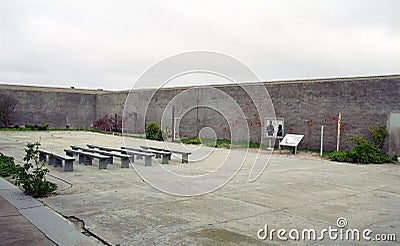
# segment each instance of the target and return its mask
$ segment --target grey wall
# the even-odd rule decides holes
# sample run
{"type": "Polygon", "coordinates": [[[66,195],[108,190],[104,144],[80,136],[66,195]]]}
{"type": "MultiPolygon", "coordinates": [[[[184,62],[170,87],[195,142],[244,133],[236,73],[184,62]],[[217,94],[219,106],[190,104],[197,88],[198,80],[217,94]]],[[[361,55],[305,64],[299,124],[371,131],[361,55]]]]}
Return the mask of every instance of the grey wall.
{"type": "MultiPolygon", "coordinates": [[[[368,134],[367,130],[367,126],[380,124],[388,126],[390,112],[400,109],[400,76],[391,76],[393,77],[370,78],[331,80],[278,84],[268,84],[267,87],[272,96],[276,112],[277,117],[284,117],[286,132],[292,132],[305,134],[303,146],[314,148],[318,148],[319,144],[319,134],[321,125],[325,125],[325,143],[328,148],[333,150],[336,145],[336,137],[338,112],[342,113],[342,124],[341,147],[346,149],[350,146],[346,139],[348,136],[355,135],[368,134]]],[[[385,149],[389,148],[386,143],[385,149]]]]}
{"type": "Polygon", "coordinates": [[[105,92],[107,93],[97,94],[96,97],[96,103],[95,108],[96,114],[96,119],[98,119],[106,115],[114,115],[116,112],[118,115],[122,115],[123,109],[125,104],[125,100],[127,95],[127,92],[105,92]]]}
{"type": "Polygon", "coordinates": [[[22,126],[26,124],[35,124],[40,125],[47,122],[51,128],[65,128],[68,124],[73,128],[86,128],[90,126],[95,118],[96,114],[95,110],[96,100],[96,95],[90,91],[78,91],[70,89],[36,88],[32,87],[6,86],[0,86],[0,96],[10,95],[18,100],[14,111],[11,115],[12,125],[18,125],[22,126]]]}
{"type": "MultiPolygon", "coordinates": [[[[285,119],[285,133],[296,133],[305,135],[300,147],[318,149],[320,145],[320,136],[321,126],[324,125],[324,145],[327,150],[336,149],[336,144],[338,113],[341,112],[341,139],[340,148],[346,150],[352,146],[347,137],[357,135],[368,135],[367,127],[371,125],[385,125],[389,130],[389,113],[400,110],[400,76],[383,76],[378,77],[293,81],[269,83],[264,83],[271,97],[275,109],[276,117],[285,119]]],[[[218,112],[209,109],[200,108],[189,111],[181,121],[180,132],[182,137],[195,137],[201,128],[209,126],[215,130],[219,138],[229,138],[230,134],[228,125],[218,112]]],[[[251,141],[258,142],[261,134],[259,121],[265,119],[260,119],[256,110],[247,94],[238,86],[215,86],[233,97],[246,115],[249,125],[251,141]]],[[[150,110],[146,116],[146,121],[156,121],[160,123],[162,113],[170,100],[184,89],[166,89],[157,92],[150,104],[150,110]]],[[[391,130],[392,139],[398,139],[398,132],[391,130]]],[[[384,147],[385,152],[389,150],[388,137],[384,147]]],[[[212,95],[207,95],[209,101],[216,100],[212,95]]],[[[201,95],[202,88],[197,88],[201,95]]],[[[393,152],[400,152],[397,147],[393,152]]],[[[190,100],[197,100],[195,97],[190,100]]]]}
{"type": "MultiPolygon", "coordinates": [[[[271,82],[263,83],[271,97],[277,117],[285,119],[285,133],[297,133],[305,135],[300,147],[318,149],[320,144],[320,126],[325,125],[324,143],[327,150],[336,149],[337,119],[339,111],[342,115],[341,140],[341,149],[348,149],[350,145],[346,137],[353,135],[367,134],[367,125],[385,124],[389,129],[390,113],[400,112],[400,75],[390,76],[313,80],[271,82]]],[[[87,90],[56,89],[10,86],[0,86],[0,95],[8,93],[17,97],[19,102],[13,115],[13,124],[40,124],[44,122],[49,122],[51,127],[64,127],[67,123],[74,127],[90,127],[94,120],[102,117],[106,114],[115,114],[122,115],[125,103],[128,95],[127,91],[116,92],[87,90]]],[[[152,98],[154,91],[150,90],[131,91],[128,98],[124,121],[128,125],[132,125],[132,132],[139,133],[144,133],[144,122],[155,121],[161,123],[162,114],[168,104],[174,97],[189,88],[169,88],[158,91],[152,98]],[[149,103],[148,111],[144,110],[149,103]]],[[[179,130],[181,137],[192,137],[197,136],[199,130],[205,127],[211,127],[216,131],[218,138],[230,138],[231,134],[228,124],[222,115],[216,111],[202,107],[198,107],[189,111],[181,118],[179,130]]],[[[261,134],[260,121],[265,122],[259,116],[248,95],[238,86],[214,86],[232,96],[245,114],[249,125],[251,141],[259,142],[261,134]]],[[[220,103],[226,112],[231,109],[231,105],[223,102],[215,95],[206,94],[205,87],[191,89],[210,102],[220,103]]],[[[400,133],[395,129],[390,132],[391,145],[390,152],[399,154],[398,141],[400,133]]],[[[195,103],[200,99],[194,96],[187,99],[195,103]]],[[[385,145],[385,150],[389,151],[389,137],[385,145]]],[[[176,105],[178,111],[186,105],[176,105]]],[[[392,126],[397,125],[392,122],[392,126]]]]}
{"type": "Polygon", "coordinates": [[[398,112],[391,112],[389,122],[389,154],[392,155],[396,154],[396,155],[400,156],[399,152],[400,148],[400,111],[396,111],[398,112]]]}

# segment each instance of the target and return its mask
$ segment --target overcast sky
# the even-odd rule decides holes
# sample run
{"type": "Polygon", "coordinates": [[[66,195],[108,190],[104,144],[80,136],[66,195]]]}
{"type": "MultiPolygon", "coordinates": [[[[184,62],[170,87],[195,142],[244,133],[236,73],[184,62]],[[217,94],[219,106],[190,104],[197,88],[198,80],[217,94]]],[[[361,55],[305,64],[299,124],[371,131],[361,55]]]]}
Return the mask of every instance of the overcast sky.
{"type": "Polygon", "coordinates": [[[246,0],[240,1],[164,1],[146,0],[136,1],[62,0],[34,1],[0,0],[0,83],[45,85],[50,86],[120,89],[130,88],[145,70],[162,59],[184,52],[198,50],[213,51],[229,55],[240,60],[254,70],[263,81],[305,78],[339,77],[359,75],[400,74],[400,1],[368,0],[353,1],[349,0],[250,1],[246,0]]]}

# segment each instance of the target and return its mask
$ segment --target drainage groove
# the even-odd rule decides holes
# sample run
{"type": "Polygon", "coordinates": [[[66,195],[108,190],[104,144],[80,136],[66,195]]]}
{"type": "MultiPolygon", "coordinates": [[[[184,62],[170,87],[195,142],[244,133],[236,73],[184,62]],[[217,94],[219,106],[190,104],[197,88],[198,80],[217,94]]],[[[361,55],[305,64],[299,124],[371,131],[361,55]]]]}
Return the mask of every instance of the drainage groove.
{"type": "Polygon", "coordinates": [[[92,237],[96,239],[105,245],[110,246],[112,246],[113,245],[109,243],[100,237],[95,234],[91,232],[87,229],[85,227],[85,222],[82,220],[74,216],[63,216],[67,219],[74,224],[75,227],[81,231],[84,235],[92,237]]]}

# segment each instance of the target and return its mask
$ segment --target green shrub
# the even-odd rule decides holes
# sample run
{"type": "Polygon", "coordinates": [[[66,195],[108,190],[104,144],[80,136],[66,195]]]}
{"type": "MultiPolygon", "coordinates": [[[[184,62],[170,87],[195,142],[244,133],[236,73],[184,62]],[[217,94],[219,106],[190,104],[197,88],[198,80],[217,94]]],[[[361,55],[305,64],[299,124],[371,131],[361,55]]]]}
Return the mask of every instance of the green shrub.
{"type": "Polygon", "coordinates": [[[156,140],[159,141],[163,141],[163,138],[161,129],[156,122],[150,122],[146,124],[146,128],[145,131],[146,135],[146,139],[156,140]]]}
{"type": "Polygon", "coordinates": [[[40,126],[37,127],[38,130],[42,131],[46,131],[48,129],[49,123],[46,122],[44,123],[40,126]]]}
{"type": "Polygon", "coordinates": [[[261,147],[259,143],[249,142],[249,148],[260,148],[261,147]]]}
{"type": "Polygon", "coordinates": [[[184,138],[180,140],[183,143],[188,144],[192,144],[197,145],[202,144],[210,147],[223,148],[231,148],[231,141],[226,139],[219,139],[215,140],[211,139],[201,139],[198,137],[194,137],[196,138],[184,138]]]}
{"type": "Polygon", "coordinates": [[[34,126],[29,124],[25,124],[25,129],[33,130],[34,126]]]}
{"type": "Polygon", "coordinates": [[[45,167],[45,163],[39,161],[39,149],[40,143],[36,142],[34,143],[28,143],[25,149],[26,154],[24,158],[25,162],[23,166],[18,166],[18,170],[15,175],[16,180],[16,184],[22,186],[25,193],[30,195],[34,197],[40,197],[45,196],[54,191],[58,186],[54,183],[46,180],[45,174],[50,171],[45,167]]]}
{"type": "MultiPolygon", "coordinates": [[[[330,160],[334,161],[360,163],[364,164],[373,163],[377,164],[386,163],[392,162],[392,159],[384,153],[382,151],[378,146],[375,141],[370,141],[366,140],[363,136],[357,136],[355,137],[351,137],[350,140],[354,145],[352,149],[347,152],[341,151],[335,151],[329,155],[330,160]]],[[[379,141],[383,142],[384,139],[380,139],[379,141]]]]}
{"type": "MultiPolygon", "coordinates": [[[[375,143],[367,140],[363,137],[355,137],[351,139],[353,140],[352,141],[355,146],[348,153],[348,157],[350,162],[357,163],[361,163],[365,164],[372,163],[379,164],[384,163],[391,162],[391,159],[385,154],[382,151],[375,143]]],[[[382,141],[384,140],[383,138],[382,141]]]]}
{"type": "Polygon", "coordinates": [[[344,162],[348,161],[348,156],[347,152],[343,151],[335,151],[329,154],[329,159],[332,161],[344,162]]]}
{"type": "Polygon", "coordinates": [[[197,145],[201,144],[201,142],[200,138],[196,137],[194,138],[185,138],[181,139],[181,142],[187,144],[192,144],[197,145]]]}
{"type": "Polygon", "coordinates": [[[215,147],[220,148],[225,148],[230,149],[231,147],[231,141],[227,139],[217,139],[215,147]]]}
{"type": "Polygon", "coordinates": [[[47,122],[43,123],[41,126],[35,125],[37,124],[33,125],[27,124],[25,125],[25,129],[36,131],[38,130],[40,131],[44,131],[48,130],[49,124],[50,123],[45,123],[47,122]]]}
{"type": "Polygon", "coordinates": [[[372,141],[377,147],[382,148],[382,146],[386,137],[388,134],[388,132],[385,126],[381,125],[377,125],[379,126],[368,126],[369,133],[372,139],[372,141]]]}
{"type": "Polygon", "coordinates": [[[0,176],[4,177],[8,177],[16,174],[16,173],[18,169],[14,162],[14,158],[12,157],[7,156],[0,153],[0,176]]]}
{"type": "Polygon", "coordinates": [[[223,142],[219,143],[217,141],[217,145],[215,147],[219,148],[223,148],[230,149],[231,148],[231,144],[227,142],[223,142]]]}

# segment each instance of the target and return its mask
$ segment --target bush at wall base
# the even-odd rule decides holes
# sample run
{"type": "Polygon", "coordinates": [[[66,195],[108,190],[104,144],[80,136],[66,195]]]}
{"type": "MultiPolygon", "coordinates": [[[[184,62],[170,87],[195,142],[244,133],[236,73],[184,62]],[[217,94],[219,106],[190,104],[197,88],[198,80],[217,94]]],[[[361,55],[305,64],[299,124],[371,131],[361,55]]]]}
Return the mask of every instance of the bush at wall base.
{"type": "Polygon", "coordinates": [[[336,151],[332,152],[329,156],[330,160],[334,161],[343,162],[348,162],[366,164],[372,163],[377,164],[387,163],[392,162],[391,158],[382,152],[382,150],[372,142],[367,140],[363,137],[353,137],[352,142],[356,145],[352,149],[347,152],[343,151],[336,151]]]}
{"type": "Polygon", "coordinates": [[[163,141],[162,131],[161,129],[156,122],[148,122],[146,125],[145,134],[146,132],[146,139],[161,141],[163,141]]]}

